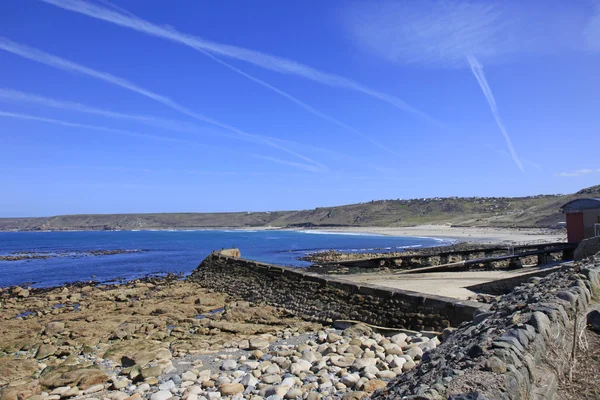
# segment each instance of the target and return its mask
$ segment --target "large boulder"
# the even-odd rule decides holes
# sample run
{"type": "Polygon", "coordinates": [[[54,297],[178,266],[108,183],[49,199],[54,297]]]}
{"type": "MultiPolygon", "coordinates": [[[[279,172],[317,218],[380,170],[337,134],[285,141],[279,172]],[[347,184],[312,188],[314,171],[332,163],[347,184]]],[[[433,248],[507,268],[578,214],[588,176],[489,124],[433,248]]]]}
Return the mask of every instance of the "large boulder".
{"type": "Polygon", "coordinates": [[[172,358],[172,354],[161,342],[148,340],[131,340],[118,343],[110,347],[104,354],[103,358],[114,362],[126,367],[137,365],[144,367],[152,361],[172,358]]]}
{"type": "Polygon", "coordinates": [[[77,386],[81,389],[84,390],[91,386],[104,383],[109,380],[109,376],[102,370],[96,367],[87,367],[83,368],[79,365],[72,366],[49,367],[45,369],[39,380],[41,385],[49,389],[66,386],[77,386]]]}

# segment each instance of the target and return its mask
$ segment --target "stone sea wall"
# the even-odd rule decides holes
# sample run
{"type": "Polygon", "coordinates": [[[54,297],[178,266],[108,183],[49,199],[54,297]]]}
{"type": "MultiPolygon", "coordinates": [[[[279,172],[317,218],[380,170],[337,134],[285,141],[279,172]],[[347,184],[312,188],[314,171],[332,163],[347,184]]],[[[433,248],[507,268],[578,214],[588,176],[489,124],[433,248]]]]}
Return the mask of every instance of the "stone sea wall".
{"type": "Polygon", "coordinates": [[[600,255],[575,265],[573,269],[559,271],[543,278],[537,277],[518,287],[492,305],[491,309],[476,316],[473,321],[462,325],[434,350],[423,354],[419,367],[398,377],[385,388],[374,395],[373,399],[450,399],[457,400],[478,399],[551,399],[559,397],[558,384],[567,378],[572,363],[573,335],[585,329],[586,311],[597,302],[600,295],[600,255]]]}
{"type": "Polygon", "coordinates": [[[274,306],[286,308],[296,315],[311,320],[327,323],[331,323],[336,320],[353,320],[386,327],[399,327],[416,330],[428,330],[441,331],[448,326],[457,326],[462,322],[472,320],[474,312],[486,305],[470,301],[463,301],[437,296],[402,290],[369,285],[360,285],[335,277],[322,276],[304,271],[298,268],[290,268],[261,263],[230,256],[239,252],[228,250],[224,252],[215,252],[205,259],[191,275],[189,279],[204,287],[227,293],[242,299],[255,302],[263,302],[274,306]]]}

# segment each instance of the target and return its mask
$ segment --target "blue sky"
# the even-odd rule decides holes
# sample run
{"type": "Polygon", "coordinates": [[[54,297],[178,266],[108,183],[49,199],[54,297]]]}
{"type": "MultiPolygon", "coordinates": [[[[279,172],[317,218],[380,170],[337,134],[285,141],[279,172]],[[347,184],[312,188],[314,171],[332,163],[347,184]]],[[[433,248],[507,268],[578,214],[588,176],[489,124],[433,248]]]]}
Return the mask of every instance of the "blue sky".
{"type": "Polygon", "coordinates": [[[599,183],[600,113],[600,1],[527,1],[479,2],[459,1],[301,1],[150,2],[139,0],[12,0],[0,2],[0,216],[28,216],[83,213],[202,211],[245,211],[302,209],[380,199],[447,196],[508,196],[571,192],[599,183]]]}

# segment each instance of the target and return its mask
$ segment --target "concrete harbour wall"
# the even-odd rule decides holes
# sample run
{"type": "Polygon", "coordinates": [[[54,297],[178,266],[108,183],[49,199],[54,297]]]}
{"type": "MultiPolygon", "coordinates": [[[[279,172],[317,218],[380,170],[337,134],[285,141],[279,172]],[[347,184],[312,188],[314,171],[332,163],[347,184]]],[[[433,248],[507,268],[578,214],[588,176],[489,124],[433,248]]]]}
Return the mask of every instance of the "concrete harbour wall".
{"type": "Polygon", "coordinates": [[[418,330],[431,330],[440,331],[449,326],[457,326],[463,322],[472,320],[473,312],[486,306],[476,302],[460,300],[391,288],[368,285],[359,285],[336,277],[324,276],[306,272],[299,268],[282,267],[229,256],[232,252],[215,252],[205,259],[191,275],[189,279],[205,287],[224,292],[249,301],[266,303],[274,306],[286,308],[302,318],[328,323],[338,320],[354,320],[386,327],[394,327],[418,330]]]}

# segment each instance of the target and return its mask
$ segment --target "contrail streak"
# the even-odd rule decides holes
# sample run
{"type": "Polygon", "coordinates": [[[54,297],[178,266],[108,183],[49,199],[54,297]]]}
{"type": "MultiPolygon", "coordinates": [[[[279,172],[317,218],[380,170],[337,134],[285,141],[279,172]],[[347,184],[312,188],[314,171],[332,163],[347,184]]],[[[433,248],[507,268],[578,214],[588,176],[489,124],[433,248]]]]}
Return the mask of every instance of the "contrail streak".
{"type": "Polygon", "coordinates": [[[0,117],[11,118],[41,122],[75,128],[89,129],[92,130],[108,132],[131,137],[147,138],[159,140],[179,142],[217,148],[222,149],[218,147],[210,145],[204,145],[196,142],[183,139],[146,134],[119,129],[76,123],[69,122],[64,120],[54,119],[19,113],[8,112],[0,110],[0,117]]]}
{"type": "Polygon", "coordinates": [[[199,51],[219,63],[239,74],[273,91],[286,98],[313,114],[323,119],[333,123],[356,134],[361,137],[367,140],[376,146],[394,155],[397,155],[397,153],[373,139],[369,136],[346,124],[316,109],[286,92],[264,81],[249,74],[218,58],[212,54],[202,49],[196,49],[199,51]]]}
{"type": "Polygon", "coordinates": [[[169,27],[163,27],[129,14],[128,15],[81,0],[40,0],[64,9],[72,11],[151,35],[183,44],[198,50],[203,50],[223,56],[247,62],[278,73],[294,75],[329,86],[354,90],[388,103],[404,111],[409,112],[437,123],[432,117],[410,105],[398,98],[375,90],[347,78],[337,75],[323,72],[292,60],[245,48],[209,41],[202,38],[179,32],[169,27]]]}
{"type": "MultiPolygon", "coordinates": [[[[181,121],[159,118],[145,115],[127,114],[102,109],[75,102],[65,101],[10,89],[0,88],[0,101],[15,103],[22,103],[40,105],[47,107],[59,109],[68,110],[116,119],[129,120],[146,124],[152,126],[185,133],[191,133],[200,129],[197,125],[181,121]]],[[[237,137],[232,134],[231,137],[237,137]]]]}
{"type": "Polygon", "coordinates": [[[168,98],[141,87],[125,79],[104,72],[98,71],[70,61],[30,47],[18,44],[0,36],[0,49],[40,63],[73,73],[78,73],[92,77],[126,89],[142,95],[184,114],[196,119],[219,127],[236,133],[244,139],[265,144],[291,154],[323,169],[328,169],[322,164],[309,158],[277,144],[261,136],[250,134],[227,124],[212,119],[201,114],[195,112],[179,104],[168,98]]]}
{"type": "MultiPolygon", "coordinates": [[[[127,130],[117,129],[93,125],[75,123],[62,120],[35,116],[27,114],[8,112],[0,110],[0,117],[33,121],[46,123],[74,128],[86,129],[111,133],[126,136],[149,139],[168,141],[183,143],[187,145],[197,145],[203,147],[229,151],[229,149],[217,146],[204,144],[189,140],[177,138],[159,136],[148,134],[144,134],[127,130]]],[[[320,172],[320,169],[312,165],[282,160],[277,158],[259,155],[260,154],[249,153],[248,155],[284,165],[291,166],[312,172],[320,172]]]]}
{"type": "Polygon", "coordinates": [[[524,169],[522,163],[515,150],[509,135],[508,134],[500,117],[497,107],[495,99],[486,79],[483,68],[477,59],[473,55],[468,55],[467,59],[470,65],[471,69],[481,88],[486,98],[498,126],[505,140],[511,156],[518,168],[524,173],[524,169]]]}
{"type": "MultiPolygon", "coordinates": [[[[37,94],[29,93],[7,88],[0,88],[0,101],[11,103],[40,105],[46,107],[83,113],[105,117],[120,120],[128,120],[142,123],[154,127],[185,133],[206,133],[207,130],[195,124],[184,121],[167,119],[144,115],[122,113],[95,107],[80,103],[42,96],[37,94]]],[[[292,146],[299,147],[311,153],[318,152],[326,154],[328,158],[337,157],[341,157],[366,166],[371,165],[360,158],[352,157],[346,154],[320,148],[313,145],[308,145],[272,137],[266,137],[268,140],[285,147],[292,146]]],[[[238,136],[219,132],[209,132],[207,133],[234,138],[238,138],[238,136]]]]}
{"type": "Polygon", "coordinates": [[[283,160],[278,158],[260,155],[251,153],[250,155],[256,158],[262,159],[281,164],[291,166],[298,168],[303,169],[310,172],[320,172],[320,170],[314,166],[295,162],[283,160]]]}

